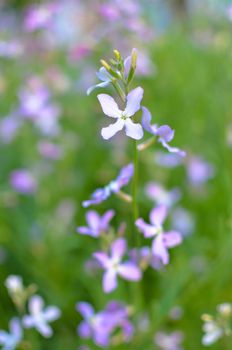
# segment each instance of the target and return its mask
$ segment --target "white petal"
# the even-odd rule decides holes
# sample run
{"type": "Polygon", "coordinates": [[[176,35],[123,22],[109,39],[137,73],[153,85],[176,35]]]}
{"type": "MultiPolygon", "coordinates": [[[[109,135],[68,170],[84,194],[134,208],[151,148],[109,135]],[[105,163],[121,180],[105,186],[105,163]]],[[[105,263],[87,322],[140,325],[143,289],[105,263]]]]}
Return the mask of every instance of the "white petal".
{"type": "Polygon", "coordinates": [[[113,118],[120,118],[122,114],[122,113],[119,109],[117,104],[111,96],[106,94],[98,94],[97,97],[101,105],[103,111],[105,115],[106,115],[113,118]]]}
{"type": "Polygon", "coordinates": [[[141,125],[137,123],[134,123],[130,120],[132,119],[127,118],[125,122],[126,135],[134,139],[138,140],[142,138],[143,136],[143,130],[141,125]]]}
{"type": "Polygon", "coordinates": [[[106,140],[110,139],[113,136],[119,131],[122,130],[125,124],[125,121],[122,119],[118,119],[114,124],[110,124],[108,127],[102,128],[101,133],[102,137],[106,140]]]}
{"type": "Polygon", "coordinates": [[[138,87],[133,90],[127,95],[127,103],[125,111],[126,116],[129,117],[135,114],[140,108],[140,104],[143,97],[143,89],[140,87],[138,87]]]}
{"type": "Polygon", "coordinates": [[[35,296],[32,296],[29,302],[29,309],[32,315],[36,315],[38,314],[42,311],[44,304],[44,302],[42,298],[38,295],[33,295],[35,296]]]}

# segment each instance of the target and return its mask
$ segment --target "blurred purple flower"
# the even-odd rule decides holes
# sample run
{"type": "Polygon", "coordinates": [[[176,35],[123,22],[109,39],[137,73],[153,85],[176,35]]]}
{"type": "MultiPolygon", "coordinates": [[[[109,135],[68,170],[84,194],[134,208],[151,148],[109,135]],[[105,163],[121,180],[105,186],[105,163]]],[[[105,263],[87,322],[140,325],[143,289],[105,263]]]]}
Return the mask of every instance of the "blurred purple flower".
{"type": "Polygon", "coordinates": [[[15,350],[19,344],[22,340],[23,336],[23,332],[19,319],[15,317],[16,318],[12,318],[9,325],[10,332],[9,333],[5,331],[1,330],[0,331],[0,345],[3,345],[2,350],[15,350]]]}
{"type": "Polygon", "coordinates": [[[102,202],[108,198],[112,193],[116,193],[119,192],[122,187],[128,184],[132,176],[133,176],[134,170],[133,164],[130,164],[122,168],[117,178],[109,183],[108,185],[103,188],[98,188],[100,189],[95,190],[91,196],[91,199],[89,200],[84,201],[82,204],[85,208],[93,204],[98,204],[102,202]]]}
{"type": "Polygon", "coordinates": [[[180,207],[176,208],[175,208],[172,213],[172,227],[176,230],[180,232],[182,236],[187,236],[193,233],[193,231],[195,227],[195,222],[193,217],[191,213],[185,209],[180,207]]]}
{"type": "Polygon", "coordinates": [[[169,260],[169,256],[168,249],[174,247],[178,245],[182,242],[182,238],[180,233],[174,230],[170,231],[164,231],[162,225],[167,215],[167,208],[163,205],[159,205],[161,206],[156,207],[152,210],[150,214],[150,218],[151,224],[147,224],[141,217],[136,221],[136,225],[144,235],[145,238],[155,237],[152,243],[152,254],[160,259],[164,265],[168,264],[169,260]]]}
{"type": "Polygon", "coordinates": [[[187,172],[188,178],[190,182],[192,185],[197,187],[202,185],[214,176],[214,167],[210,164],[202,159],[202,158],[196,156],[193,156],[188,160],[187,165],[187,172]]]}
{"type": "Polygon", "coordinates": [[[55,3],[49,2],[51,3],[33,5],[28,8],[26,14],[24,21],[24,25],[25,29],[26,30],[30,32],[40,29],[47,28],[51,21],[54,15],[55,7],[55,3]]]}
{"type": "Polygon", "coordinates": [[[176,153],[166,153],[161,151],[157,151],[155,155],[155,162],[160,166],[167,168],[174,168],[182,164],[183,162],[183,157],[182,157],[176,153]]]}
{"type": "Polygon", "coordinates": [[[101,216],[95,211],[91,210],[89,211],[88,211],[86,215],[86,219],[88,226],[89,227],[83,226],[77,227],[77,232],[81,234],[93,236],[91,237],[98,237],[103,233],[104,233],[108,232],[109,228],[109,223],[115,214],[114,210],[109,210],[102,216],[101,216]]]}
{"type": "Polygon", "coordinates": [[[51,103],[50,98],[50,93],[48,89],[39,81],[38,82],[35,76],[27,82],[29,86],[25,89],[20,90],[19,94],[20,104],[19,112],[21,113],[24,118],[32,119],[35,124],[40,130],[43,134],[52,136],[57,134],[59,130],[57,120],[60,114],[60,108],[55,104],[51,103]]]}
{"type": "Polygon", "coordinates": [[[47,338],[47,337],[51,337],[53,333],[52,329],[49,325],[48,323],[52,321],[56,320],[60,317],[61,313],[58,307],[54,306],[49,306],[45,308],[44,307],[44,303],[43,299],[39,296],[37,295],[33,295],[29,301],[29,306],[30,315],[25,315],[23,318],[23,324],[25,328],[35,328],[42,335],[47,338]]]}
{"type": "Polygon", "coordinates": [[[118,8],[112,3],[113,4],[108,3],[104,3],[100,5],[99,11],[100,15],[110,21],[110,22],[119,19],[120,15],[120,12],[118,8]]]}
{"type": "Polygon", "coordinates": [[[22,124],[20,119],[19,118],[18,119],[16,114],[12,114],[12,115],[7,116],[0,121],[0,140],[5,143],[7,144],[11,142],[14,138],[18,130],[21,125],[22,124]]]}
{"type": "Polygon", "coordinates": [[[128,319],[128,315],[127,308],[122,304],[115,301],[110,301],[104,310],[98,313],[95,313],[93,307],[89,303],[85,302],[79,302],[76,306],[78,312],[82,315],[84,319],[78,327],[78,333],[81,338],[92,338],[95,343],[99,346],[106,347],[110,344],[110,337],[116,329],[121,328],[124,340],[124,341],[128,341],[133,334],[133,327],[128,319]]]}
{"type": "Polygon", "coordinates": [[[138,140],[143,137],[143,132],[142,127],[140,124],[132,122],[131,118],[140,108],[140,103],[142,99],[143,95],[143,90],[141,87],[137,87],[128,94],[127,97],[126,107],[124,111],[122,111],[119,109],[117,104],[112,97],[106,94],[101,94],[97,96],[102,108],[104,114],[108,116],[118,120],[113,124],[111,124],[107,127],[102,129],[101,133],[103,138],[107,140],[109,139],[125,127],[126,135],[134,139],[138,140]]]}
{"type": "Polygon", "coordinates": [[[127,244],[125,238],[120,238],[113,242],[110,248],[110,256],[103,252],[97,252],[92,255],[102,264],[102,267],[105,271],[103,278],[103,288],[104,292],[108,293],[114,290],[117,286],[117,275],[119,275],[123,278],[127,280],[133,281],[137,281],[141,279],[141,272],[138,266],[134,262],[130,261],[122,262],[122,259],[125,254],[127,250],[127,244]]]}
{"type": "Polygon", "coordinates": [[[149,197],[157,203],[157,205],[164,205],[169,208],[173,206],[181,197],[181,193],[179,189],[180,188],[173,188],[172,190],[168,191],[160,184],[155,182],[151,182],[146,185],[146,192],[149,197]]]}
{"type": "MultiPolygon", "coordinates": [[[[137,52],[137,50],[136,49],[137,55],[137,61],[136,70],[136,74],[143,76],[146,76],[152,73],[154,73],[155,69],[147,53],[143,52],[137,52]]],[[[129,72],[131,65],[131,56],[129,56],[125,59],[124,63],[125,69],[125,76],[127,76],[129,72]]]]}
{"type": "Polygon", "coordinates": [[[30,194],[35,192],[37,188],[37,184],[35,179],[31,173],[28,170],[24,169],[19,169],[12,172],[11,171],[10,178],[10,182],[12,187],[18,192],[24,194],[30,194]]]}
{"type": "Polygon", "coordinates": [[[179,148],[169,146],[169,142],[173,139],[174,135],[174,131],[167,125],[165,125],[158,127],[158,126],[154,124],[152,126],[151,121],[152,117],[150,112],[149,111],[146,107],[142,107],[143,114],[142,119],[142,125],[145,130],[157,137],[158,137],[158,142],[160,142],[164,148],[166,148],[169,152],[178,154],[179,155],[183,157],[186,155],[186,152],[179,149],[179,148]]]}
{"type": "Polygon", "coordinates": [[[169,334],[162,332],[158,332],[155,337],[155,343],[163,350],[183,350],[181,344],[183,340],[183,334],[180,332],[177,331],[170,334],[169,334]]]}
{"type": "Polygon", "coordinates": [[[6,42],[4,41],[0,41],[0,57],[11,58],[15,58],[20,56],[23,52],[23,45],[18,41],[10,41],[6,42]]]}
{"type": "Polygon", "coordinates": [[[41,155],[46,158],[54,160],[57,160],[61,158],[63,154],[62,150],[60,146],[55,144],[51,142],[44,141],[40,141],[38,145],[38,149],[41,155]]]}
{"type": "Polygon", "coordinates": [[[144,270],[149,266],[156,270],[162,270],[160,269],[164,266],[161,263],[159,258],[156,257],[158,256],[153,255],[151,250],[150,247],[145,246],[139,249],[132,249],[129,254],[130,257],[133,262],[142,268],[142,270],[144,270]]]}

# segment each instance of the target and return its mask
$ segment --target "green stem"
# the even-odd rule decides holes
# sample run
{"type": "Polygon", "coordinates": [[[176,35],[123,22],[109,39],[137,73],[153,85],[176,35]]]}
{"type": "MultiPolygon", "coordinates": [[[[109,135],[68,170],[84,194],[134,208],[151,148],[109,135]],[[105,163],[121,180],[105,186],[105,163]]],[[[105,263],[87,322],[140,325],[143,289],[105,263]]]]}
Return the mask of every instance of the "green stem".
{"type": "MultiPolygon", "coordinates": [[[[135,140],[133,140],[133,157],[134,173],[132,185],[132,200],[133,216],[134,226],[135,224],[136,219],[137,220],[139,216],[139,212],[137,196],[138,182],[138,158],[137,141],[135,140]]],[[[135,241],[133,237],[133,242],[134,240],[138,249],[140,245],[140,234],[136,229],[135,237],[135,241]]]]}
{"type": "Polygon", "coordinates": [[[137,141],[135,140],[133,140],[133,155],[134,173],[132,187],[132,194],[133,212],[133,216],[135,222],[138,218],[138,213],[137,196],[138,178],[138,156],[137,145],[137,141]]]}

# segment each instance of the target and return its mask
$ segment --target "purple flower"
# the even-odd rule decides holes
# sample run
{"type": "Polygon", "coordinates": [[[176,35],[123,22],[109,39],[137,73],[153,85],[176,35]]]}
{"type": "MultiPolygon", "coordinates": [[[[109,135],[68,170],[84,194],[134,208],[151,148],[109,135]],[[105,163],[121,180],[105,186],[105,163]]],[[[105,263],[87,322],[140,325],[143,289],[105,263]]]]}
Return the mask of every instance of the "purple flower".
{"type": "Polygon", "coordinates": [[[130,340],[133,334],[133,327],[128,318],[128,312],[126,307],[122,304],[116,301],[112,301],[107,304],[105,309],[100,312],[95,313],[93,307],[89,303],[85,302],[79,302],[76,306],[78,312],[83,316],[84,320],[79,325],[77,330],[80,337],[85,339],[92,338],[95,343],[99,346],[103,347],[107,347],[110,342],[110,337],[116,329],[120,328],[122,330],[123,340],[126,341],[130,340]]]}
{"type": "Polygon", "coordinates": [[[18,318],[12,318],[9,325],[10,332],[9,333],[5,331],[1,330],[0,331],[0,345],[4,346],[0,349],[5,350],[15,350],[21,341],[23,337],[23,333],[22,328],[20,322],[18,318]]]}
{"type": "Polygon", "coordinates": [[[13,113],[12,115],[7,116],[0,121],[0,140],[5,143],[7,144],[11,142],[14,138],[18,130],[21,125],[21,121],[18,117],[17,119],[17,115],[13,113]]]}
{"type": "Polygon", "coordinates": [[[181,195],[180,191],[177,187],[169,191],[165,190],[163,186],[158,183],[154,182],[151,182],[147,184],[146,188],[146,192],[148,196],[152,199],[159,205],[164,205],[169,208],[171,207],[180,199],[181,195]]]}
{"type": "Polygon", "coordinates": [[[205,161],[199,157],[195,156],[191,157],[187,164],[187,172],[188,178],[192,185],[195,186],[200,186],[204,184],[207,181],[214,176],[214,170],[213,166],[205,161]]]}
{"type": "Polygon", "coordinates": [[[130,164],[122,168],[117,178],[109,183],[108,185],[102,188],[95,190],[91,196],[91,199],[85,201],[81,204],[85,207],[87,207],[93,204],[98,204],[102,202],[108,198],[112,193],[116,193],[119,192],[122,187],[128,184],[132,176],[133,176],[134,170],[133,164],[130,164]]]}
{"type": "Polygon", "coordinates": [[[49,306],[44,309],[44,303],[43,299],[39,296],[37,295],[33,295],[29,301],[29,307],[30,315],[27,315],[23,317],[23,324],[25,328],[31,328],[33,327],[37,329],[39,333],[45,337],[51,337],[53,333],[52,329],[49,325],[48,322],[50,322],[56,320],[60,317],[61,313],[59,309],[55,306],[49,306]]]}
{"type": "Polygon", "coordinates": [[[108,210],[102,217],[95,211],[92,210],[88,211],[86,215],[86,219],[88,226],[88,227],[85,226],[77,227],[77,232],[81,234],[93,236],[91,237],[99,237],[102,233],[106,233],[109,229],[109,223],[115,214],[116,213],[112,210],[108,210]]]}
{"type": "Polygon", "coordinates": [[[158,332],[155,337],[155,343],[163,350],[181,350],[183,349],[181,345],[181,344],[183,340],[183,334],[180,332],[177,331],[170,334],[169,334],[162,332],[158,332]]]}
{"type": "Polygon", "coordinates": [[[100,262],[105,272],[103,276],[103,290],[108,293],[114,290],[117,286],[117,275],[118,275],[127,280],[133,281],[137,281],[141,279],[141,272],[138,266],[134,262],[130,261],[122,262],[122,259],[127,249],[127,244],[125,238],[120,238],[112,243],[110,250],[110,256],[103,252],[97,252],[93,254],[96,259],[100,262]]]}
{"type": "Polygon", "coordinates": [[[114,99],[110,96],[106,94],[101,94],[97,96],[102,108],[104,114],[108,116],[118,120],[113,124],[111,124],[107,127],[102,129],[101,133],[103,138],[107,140],[109,139],[125,127],[126,135],[134,139],[138,140],[143,137],[143,131],[141,125],[132,121],[131,118],[140,108],[140,103],[142,99],[143,95],[143,89],[140,87],[138,87],[133,90],[127,95],[127,101],[125,110],[121,111],[118,106],[114,99]]]}
{"type": "Polygon", "coordinates": [[[186,152],[183,151],[178,148],[169,146],[169,142],[173,139],[174,135],[174,130],[171,129],[168,125],[164,125],[159,127],[158,126],[154,124],[152,126],[151,121],[152,117],[150,112],[149,111],[146,107],[142,107],[143,114],[142,119],[142,125],[145,130],[157,137],[158,137],[158,142],[160,142],[163,146],[165,148],[170,152],[172,153],[176,153],[182,157],[186,155],[186,152]]]}
{"type": "Polygon", "coordinates": [[[35,192],[37,187],[36,181],[32,175],[28,170],[24,169],[20,169],[13,171],[10,175],[10,182],[12,187],[18,192],[24,194],[30,194],[35,192]]]}
{"type": "Polygon", "coordinates": [[[150,214],[150,218],[151,224],[147,224],[141,217],[136,221],[136,225],[141,231],[144,235],[145,238],[155,237],[152,243],[152,254],[160,259],[164,265],[168,264],[169,260],[169,256],[168,249],[178,245],[182,242],[182,238],[180,233],[176,231],[170,231],[164,232],[162,225],[167,215],[167,208],[163,205],[159,205],[161,206],[156,207],[152,210],[150,214]]]}
{"type": "Polygon", "coordinates": [[[172,213],[172,227],[176,230],[182,234],[182,236],[187,236],[193,233],[195,227],[195,223],[194,218],[190,212],[185,209],[181,207],[178,207],[174,209],[172,213]]]}
{"type": "Polygon", "coordinates": [[[49,159],[56,160],[60,159],[63,153],[61,148],[60,147],[60,146],[50,142],[42,141],[38,143],[38,149],[41,155],[49,159]]]}
{"type": "Polygon", "coordinates": [[[91,337],[96,344],[104,347],[108,345],[109,341],[109,335],[108,328],[104,326],[104,316],[100,313],[95,313],[93,308],[89,303],[85,302],[79,302],[76,306],[77,311],[82,315],[84,319],[79,325],[77,331],[80,337],[86,339],[91,337]]]}
{"type": "Polygon", "coordinates": [[[53,17],[55,8],[53,3],[47,3],[49,4],[35,5],[34,5],[28,8],[27,11],[24,24],[26,30],[30,32],[40,29],[47,28],[51,21],[53,17]]]}
{"type": "Polygon", "coordinates": [[[183,162],[183,157],[182,157],[176,153],[166,153],[161,151],[157,151],[155,155],[155,161],[157,165],[167,168],[174,168],[182,164],[183,162]]]}

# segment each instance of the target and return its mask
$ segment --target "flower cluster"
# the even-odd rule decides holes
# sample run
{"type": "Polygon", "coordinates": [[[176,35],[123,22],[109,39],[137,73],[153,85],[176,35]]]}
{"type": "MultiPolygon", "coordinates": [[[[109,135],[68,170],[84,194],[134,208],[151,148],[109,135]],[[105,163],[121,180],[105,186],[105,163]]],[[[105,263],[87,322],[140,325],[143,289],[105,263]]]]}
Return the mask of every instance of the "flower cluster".
{"type": "Polygon", "coordinates": [[[232,304],[230,303],[222,303],[224,304],[219,304],[217,307],[217,313],[215,317],[211,316],[212,315],[206,314],[202,315],[202,320],[204,321],[203,328],[204,333],[205,333],[202,339],[202,344],[206,346],[209,346],[213,344],[219,339],[226,336],[231,336],[232,334],[231,324],[232,316],[232,304]]]}
{"type": "Polygon", "coordinates": [[[0,329],[0,345],[2,345],[4,350],[14,350],[18,348],[18,346],[23,344],[23,328],[35,328],[40,334],[46,338],[53,336],[53,331],[48,322],[56,321],[61,315],[61,312],[59,308],[55,306],[44,307],[44,302],[41,296],[34,294],[36,290],[36,285],[29,285],[28,287],[24,287],[21,276],[9,275],[5,282],[8,292],[18,311],[21,317],[13,317],[10,322],[9,327],[9,332],[0,329]],[[26,307],[28,303],[29,314],[26,314],[26,307]]]}
{"type": "MultiPolygon", "coordinates": [[[[120,198],[132,204],[133,218],[132,224],[133,236],[139,238],[152,238],[151,246],[143,246],[139,243],[135,246],[135,237],[132,243],[125,231],[114,230],[109,223],[117,214],[115,210],[108,210],[102,216],[93,210],[89,210],[86,215],[87,225],[77,226],[77,232],[82,235],[87,235],[98,239],[100,248],[92,254],[96,262],[97,270],[104,269],[102,285],[104,293],[112,293],[120,283],[120,279],[136,282],[142,281],[143,273],[149,266],[157,270],[162,268],[169,263],[169,249],[178,245],[182,242],[182,234],[176,229],[164,229],[163,224],[172,206],[180,197],[179,189],[175,189],[169,193],[155,183],[151,183],[147,188],[149,196],[157,203],[150,213],[150,225],[138,214],[137,192],[138,158],[138,152],[142,151],[151,146],[156,142],[162,145],[165,150],[180,157],[185,157],[185,152],[169,144],[174,136],[174,131],[167,125],[159,126],[151,123],[151,114],[147,108],[141,105],[144,92],[140,86],[129,89],[136,71],[137,61],[137,50],[133,49],[131,55],[124,60],[118,50],[114,50],[114,59],[110,60],[110,64],[104,60],[101,60],[102,66],[97,74],[101,82],[89,88],[87,92],[88,95],[96,89],[101,89],[112,86],[118,95],[118,101],[108,94],[102,93],[97,96],[104,114],[109,117],[115,119],[115,123],[101,129],[101,134],[104,140],[109,140],[120,131],[125,130],[125,135],[132,140],[134,147],[134,157],[133,162],[123,167],[116,178],[107,185],[94,191],[89,200],[85,200],[82,204],[85,208],[91,205],[98,205],[107,199],[111,194],[115,194],[120,198]],[[122,191],[122,187],[127,186],[132,179],[132,192],[129,194],[122,191]],[[152,137],[140,144],[136,143],[143,138],[145,132],[150,133],[152,137]],[[138,114],[142,110],[141,122],[138,114]]],[[[78,328],[78,333],[83,338],[92,338],[97,345],[105,347],[112,343],[115,336],[115,329],[120,329],[123,335],[120,339],[130,340],[133,334],[133,328],[128,319],[128,308],[117,302],[111,301],[103,311],[95,313],[92,306],[85,302],[78,302],[77,309],[84,318],[78,328]]],[[[156,344],[168,344],[169,340],[159,337],[156,344]]],[[[176,349],[179,349],[178,345],[182,338],[176,338],[176,349]]],[[[133,304],[133,310],[137,310],[138,306],[133,304]]]]}

